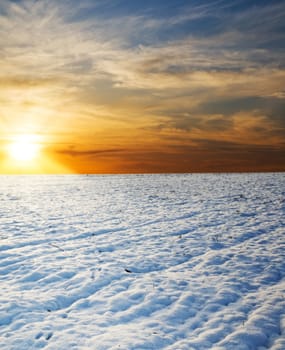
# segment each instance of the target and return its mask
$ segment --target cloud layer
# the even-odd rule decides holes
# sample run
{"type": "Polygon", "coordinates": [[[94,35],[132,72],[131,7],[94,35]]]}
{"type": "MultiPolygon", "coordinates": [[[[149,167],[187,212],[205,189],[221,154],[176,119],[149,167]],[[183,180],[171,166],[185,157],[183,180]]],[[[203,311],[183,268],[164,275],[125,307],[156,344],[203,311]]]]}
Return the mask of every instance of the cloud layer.
{"type": "Polygon", "coordinates": [[[2,144],[10,134],[28,132],[47,134],[47,146],[49,150],[70,158],[63,161],[72,163],[76,171],[91,171],[90,155],[101,164],[94,171],[160,171],[207,171],[223,169],[246,169],[260,153],[267,154],[269,160],[261,159],[255,169],[285,169],[281,156],[285,146],[284,133],[285,30],[284,25],[285,6],[283,2],[205,1],[147,2],[143,8],[128,1],[72,1],[36,0],[4,1],[0,4],[0,123],[2,144]],[[200,164],[186,161],[190,155],[199,154],[200,164]],[[174,162],[176,156],[186,164],[181,170],[174,162]],[[221,143],[224,147],[212,147],[221,143]]]}

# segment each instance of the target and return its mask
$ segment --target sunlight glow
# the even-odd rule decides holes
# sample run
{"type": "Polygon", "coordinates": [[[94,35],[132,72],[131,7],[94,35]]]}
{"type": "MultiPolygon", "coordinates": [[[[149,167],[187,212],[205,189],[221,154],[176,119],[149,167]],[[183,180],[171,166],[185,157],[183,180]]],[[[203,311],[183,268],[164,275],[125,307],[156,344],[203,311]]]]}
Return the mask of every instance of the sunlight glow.
{"type": "Polygon", "coordinates": [[[7,137],[7,141],[3,148],[2,159],[0,151],[0,174],[72,174],[75,172],[59,160],[55,153],[52,149],[48,149],[47,144],[50,145],[52,141],[51,137],[48,138],[39,134],[25,133],[21,134],[17,133],[15,134],[11,134],[7,137]]]}
{"type": "Polygon", "coordinates": [[[13,142],[8,145],[7,150],[10,157],[11,158],[16,161],[27,162],[28,162],[32,161],[36,159],[40,152],[41,145],[39,143],[36,135],[21,135],[19,136],[13,140],[13,142]]]}

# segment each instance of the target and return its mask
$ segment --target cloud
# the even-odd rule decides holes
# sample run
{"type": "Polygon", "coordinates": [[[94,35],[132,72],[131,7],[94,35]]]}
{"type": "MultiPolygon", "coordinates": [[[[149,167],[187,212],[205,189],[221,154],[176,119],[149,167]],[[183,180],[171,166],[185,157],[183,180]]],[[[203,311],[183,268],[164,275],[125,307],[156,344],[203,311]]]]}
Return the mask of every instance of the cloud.
{"type": "Polygon", "coordinates": [[[0,122],[2,131],[14,130],[16,125],[57,134],[67,131],[66,144],[73,144],[76,137],[78,148],[59,151],[63,154],[78,158],[82,157],[119,154],[136,143],[145,144],[150,148],[175,147],[179,145],[200,146],[199,140],[209,139],[208,147],[216,141],[256,145],[281,145],[284,140],[284,95],[285,63],[283,21],[285,6],[280,2],[274,2],[269,5],[252,6],[236,1],[179,2],[183,5],[170,11],[166,7],[140,7],[134,2],[128,13],[124,10],[125,2],[86,0],[82,1],[28,0],[13,2],[4,0],[0,5],[0,85],[1,93],[0,122]],[[87,151],[81,151],[83,144],[87,144],[87,151]]]}
{"type": "Polygon", "coordinates": [[[285,100],[274,96],[260,97],[262,96],[250,96],[242,97],[234,96],[236,97],[222,98],[213,100],[209,100],[200,105],[196,108],[196,112],[198,112],[201,114],[217,114],[221,113],[226,116],[231,115],[237,112],[252,111],[259,111],[265,115],[275,118],[279,119],[283,114],[285,107],[285,100]]]}
{"type": "Polygon", "coordinates": [[[106,155],[112,155],[126,151],[123,149],[109,149],[89,150],[78,150],[71,148],[68,149],[62,150],[58,150],[57,153],[60,154],[69,156],[74,157],[88,157],[92,158],[95,157],[95,158],[101,155],[105,156],[106,155]]]}
{"type": "Polygon", "coordinates": [[[0,78],[0,88],[4,89],[11,88],[20,89],[35,88],[40,87],[53,86],[61,82],[60,79],[54,78],[37,78],[21,76],[15,76],[13,77],[12,75],[6,78],[0,78]]]}
{"type": "MultiPolygon", "coordinates": [[[[1,34],[0,43],[5,52],[4,58],[1,62],[3,78],[8,80],[11,74],[24,76],[28,74],[37,79],[47,79],[59,76],[66,81],[65,88],[70,91],[86,89],[95,84],[98,79],[109,79],[112,83],[112,88],[163,90],[170,89],[187,89],[191,92],[201,89],[214,89],[222,86],[226,89],[233,80],[246,85],[247,77],[255,79],[262,67],[265,74],[280,75],[280,79],[284,79],[284,71],[274,66],[284,58],[280,52],[278,58],[276,52],[265,48],[259,49],[257,45],[244,49],[245,42],[252,41],[245,36],[239,23],[249,16],[246,12],[234,17],[233,21],[236,25],[236,31],[228,27],[229,15],[221,21],[225,30],[210,36],[181,35],[177,32],[177,38],[155,40],[156,36],[163,32],[168,24],[174,27],[178,24],[205,18],[211,13],[220,19],[224,12],[225,2],[221,1],[209,4],[204,3],[199,6],[191,6],[182,13],[163,18],[147,16],[143,13],[117,16],[111,15],[102,17],[94,10],[103,3],[85,1],[82,5],[68,6],[68,2],[42,1],[24,1],[17,3],[6,2],[5,15],[0,18],[1,34]],[[92,17],[79,16],[83,8],[91,9],[92,17]],[[150,35],[149,40],[143,40],[145,32],[150,35]],[[218,5],[220,6],[220,13],[212,10],[218,5]],[[264,58],[267,62],[264,70],[264,58]],[[137,35],[137,41],[132,37],[137,35]]],[[[268,9],[258,8],[256,12],[268,11],[278,19],[276,12],[281,6],[268,9]]]]}

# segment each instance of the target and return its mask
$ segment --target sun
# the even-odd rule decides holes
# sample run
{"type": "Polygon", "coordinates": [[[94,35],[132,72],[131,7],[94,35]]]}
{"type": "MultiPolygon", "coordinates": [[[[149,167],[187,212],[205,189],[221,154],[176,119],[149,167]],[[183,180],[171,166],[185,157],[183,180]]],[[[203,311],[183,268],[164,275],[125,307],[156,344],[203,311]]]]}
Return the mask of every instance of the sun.
{"type": "Polygon", "coordinates": [[[52,148],[53,142],[52,136],[44,134],[42,131],[38,133],[15,133],[6,136],[6,143],[1,145],[0,142],[0,174],[26,175],[39,174],[72,174],[75,172],[63,163],[59,162],[57,155],[57,150],[52,148]]]}
{"type": "Polygon", "coordinates": [[[25,162],[29,162],[33,161],[38,157],[40,152],[41,146],[37,140],[37,139],[36,135],[20,135],[16,137],[15,137],[13,141],[8,145],[7,150],[9,157],[14,160],[17,161],[25,163],[25,162]]]}

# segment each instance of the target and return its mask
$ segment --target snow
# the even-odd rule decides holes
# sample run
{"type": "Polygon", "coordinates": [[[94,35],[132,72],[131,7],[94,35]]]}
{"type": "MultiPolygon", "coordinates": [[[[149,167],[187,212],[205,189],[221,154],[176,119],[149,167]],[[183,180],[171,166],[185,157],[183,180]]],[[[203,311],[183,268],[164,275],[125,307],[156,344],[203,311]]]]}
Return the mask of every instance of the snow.
{"type": "Polygon", "coordinates": [[[12,350],[48,349],[52,350],[87,349],[119,349],[132,350],[148,349],[187,350],[196,349],[285,350],[285,253],[284,217],[285,199],[284,172],[263,174],[215,174],[79,176],[0,176],[0,348],[12,350]]]}

